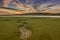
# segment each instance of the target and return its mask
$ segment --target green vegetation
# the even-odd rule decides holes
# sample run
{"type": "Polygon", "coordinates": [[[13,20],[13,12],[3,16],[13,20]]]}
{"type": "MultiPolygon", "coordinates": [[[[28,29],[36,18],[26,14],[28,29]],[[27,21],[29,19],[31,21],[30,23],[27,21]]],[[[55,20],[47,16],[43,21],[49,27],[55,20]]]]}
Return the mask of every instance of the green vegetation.
{"type": "Polygon", "coordinates": [[[60,18],[41,18],[37,17],[39,18],[35,17],[37,18],[31,17],[26,17],[28,18],[22,17],[0,17],[0,40],[20,40],[18,34],[17,29],[18,31],[18,27],[22,22],[26,22],[28,26],[28,28],[30,28],[33,32],[31,37],[27,39],[30,40],[60,40],[60,18]]]}

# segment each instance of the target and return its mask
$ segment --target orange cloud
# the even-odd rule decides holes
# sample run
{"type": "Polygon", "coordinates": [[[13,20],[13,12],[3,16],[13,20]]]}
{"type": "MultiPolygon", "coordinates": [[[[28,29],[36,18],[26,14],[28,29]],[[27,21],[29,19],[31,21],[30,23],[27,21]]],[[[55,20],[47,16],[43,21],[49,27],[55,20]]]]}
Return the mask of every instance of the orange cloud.
{"type": "Polygon", "coordinates": [[[17,11],[5,9],[0,9],[0,13],[4,13],[13,14],[23,14],[25,12],[21,11],[17,11]]]}
{"type": "Polygon", "coordinates": [[[51,10],[47,10],[44,12],[51,13],[60,13],[60,9],[49,9],[51,10]]]}

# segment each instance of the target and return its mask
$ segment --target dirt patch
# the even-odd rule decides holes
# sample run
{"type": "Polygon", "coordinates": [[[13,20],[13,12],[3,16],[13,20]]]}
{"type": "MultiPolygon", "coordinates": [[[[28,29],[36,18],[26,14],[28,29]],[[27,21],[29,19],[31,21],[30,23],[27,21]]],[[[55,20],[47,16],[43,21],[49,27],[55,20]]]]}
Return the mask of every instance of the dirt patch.
{"type": "Polygon", "coordinates": [[[22,40],[27,40],[28,38],[32,36],[32,30],[28,29],[26,26],[22,25],[19,27],[20,35],[19,33],[19,38],[24,39],[22,40]]]}

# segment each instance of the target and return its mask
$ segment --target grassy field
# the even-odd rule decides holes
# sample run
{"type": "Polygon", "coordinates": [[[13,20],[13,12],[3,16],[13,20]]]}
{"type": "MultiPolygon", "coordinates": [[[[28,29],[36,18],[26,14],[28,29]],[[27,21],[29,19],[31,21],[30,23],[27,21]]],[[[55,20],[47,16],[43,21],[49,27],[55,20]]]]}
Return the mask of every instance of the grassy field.
{"type": "Polygon", "coordinates": [[[0,17],[0,40],[22,40],[18,38],[20,37],[17,36],[18,34],[17,30],[19,25],[23,22],[26,22],[28,26],[28,29],[29,27],[32,31],[33,32],[31,37],[27,39],[30,40],[60,40],[60,18],[40,18],[34,17],[36,18],[32,17],[25,18],[23,17],[0,17]]]}

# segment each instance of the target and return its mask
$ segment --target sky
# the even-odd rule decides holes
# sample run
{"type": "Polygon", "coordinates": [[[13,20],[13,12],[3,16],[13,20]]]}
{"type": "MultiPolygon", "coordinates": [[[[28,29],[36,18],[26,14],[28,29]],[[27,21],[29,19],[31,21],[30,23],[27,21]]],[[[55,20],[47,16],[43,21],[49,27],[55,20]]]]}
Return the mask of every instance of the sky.
{"type": "MultiPolygon", "coordinates": [[[[60,1],[60,0],[29,0],[30,2],[35,1],[33,2],[37,4],[38,3],[43,3],[52,1],[55,2],[59,3],[60,1]]],[[[18,1],[25,2],[25,0],[24,0],[20,0],[18,1]]],[[[0,0],[0,4],[2,1],[3,0],[0,0]]]]}
{"type": "MultiPolygon", "coordinates": [[[[45,4],[49,3],[47,4],[53,3],[58,4],[56,5],[60,4],[60,0],[29,0],[27,4],[31,4],[32,3],[34,5],[39,5],[37,4],[41,5],[39,4],[44,4],[47,3],[45,4]]],[[[19,0],[20,2],[25,3],[26,0],[19,0]]],[[[0,0],[0,5],[2,2],[2,0],[0,0]]]]}
{"type": "MultiPolygon", "coordinates": [[[[49,11],[53,9],[55,10],[56,9],[60,9],[60,0],[29,0],[27,4],[31,5],[29,4],[35,5],[33,6],[39,5],[38,8],[38,9],[41,8],[39,9],[44,9],[45,7],[48,8],[50,8],[49,11]],[[50,6],[51,5],[53,6],[50,6]]],[[[25,1],[27,0],[18,0],[21,2],[25,4],[26,4],[25,1]]],[[[2,4],[2,0],[0,0],[0,4],[2,4]]],[[[49,9],[47,9],[47,10],[48,10],[49,9]]]]}

